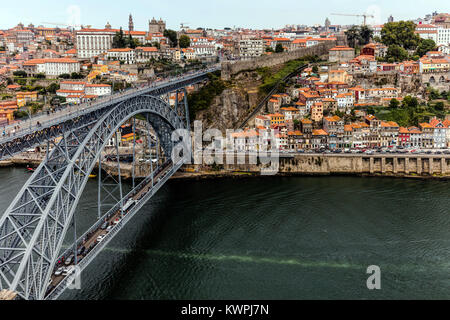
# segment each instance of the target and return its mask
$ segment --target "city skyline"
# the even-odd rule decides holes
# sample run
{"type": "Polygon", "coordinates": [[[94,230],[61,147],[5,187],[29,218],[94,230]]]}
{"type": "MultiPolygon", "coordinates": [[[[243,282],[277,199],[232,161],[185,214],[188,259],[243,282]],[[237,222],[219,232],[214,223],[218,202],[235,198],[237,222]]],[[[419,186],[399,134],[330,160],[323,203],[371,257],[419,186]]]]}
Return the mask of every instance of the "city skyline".
{"type": "Polygon", "coordinates": [[[324,24],[325,18],[329,18],[332,24],[339,24],[346,25],[362,23],[362,18],[358,17],[332,16],[332,13],[360,14],[365,13],[373,14],[376,18],[369,18],[367,23],[378,24],[385,23],[391,14],[396,21],[400,20],[415,19],[434,12],[446,12],[450,11],[450,6],[438,0],[414,0],[415,5],[411,7],[411,1],[363,0],[356,3],[349,0],[334,0],[326,1],[328,5],[303,1],[283,0],[276,2],[265,0],[259,1],[256,8],[255,2],[231,0],[226,2],[194,0],[187,4],[183,1],[175,0],[168,2],[159,0],[155,1],[129,0],[127,9],[111,6],[109,1],[101,0],[94,2],[83,0],[75,2],[64,0],[59,2],[56,8],[53,0],[43,0],[38,3],[26,0],[19,3],[10,2],[1,5],[4,14],[0,23],[0,29],[10,28],[18,23],[39,25],[48,22],[75,25],[92,25],[92,27],[101,28],[108,22],[115,28],[122,27],[126,29],[128,25],[128,14],[133,14],[135,30],[148,30],[148,20],[153,18],[166,20],[169,29],[180,29],[180,23],[186,22],[192,28],[200,27],[221,29],[227,27],[238,27],[258,29],[269,28],[281,28],[288,24],[297,25],[307,25],[324,24]],[[52,12],[48,11],[42,12],[42,6],[50,6],[55,7],[52,12]]]}

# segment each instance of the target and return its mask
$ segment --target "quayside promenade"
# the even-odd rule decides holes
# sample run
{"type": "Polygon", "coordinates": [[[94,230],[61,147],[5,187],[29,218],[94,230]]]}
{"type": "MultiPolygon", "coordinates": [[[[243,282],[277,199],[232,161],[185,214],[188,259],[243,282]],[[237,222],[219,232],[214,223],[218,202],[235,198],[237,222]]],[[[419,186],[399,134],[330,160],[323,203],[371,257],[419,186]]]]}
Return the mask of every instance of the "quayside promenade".
{"type": "MultiPolygon", "coordinates": [[[[442,178],[450,178],[450,156],[442,154],[401,154],[379,155],[353,154],[280,154],[278,174],[283,175],[291,174],[308,175],[330,175],[337,174],[360,175],[375,175],[420,177],[427,178],[431,177],[442,178]]],[[[249,155],[236,154],[234,164],[196,165],[184,165],[179,173],[175,174],[173,178],[202,178],[222,176],[235,176],[260,175],[263,164],[250,164],[249,155]]],[[[22,154],[14,157],[9,160],[0,162],[0,166],[17,166],[38,165],[45,154],[36,154],[30,155],[22,154]]],[[[138,163],[135,168],[136,178],[144,178],[149,168],[147,163],[138,163]]],[[[121,176],[126,179],[131,177],[132,165],[124,162],[121,166],[121,176]]],[[[106,161],[102,163],[102,168],[113,176],[117,176],[117,168],[106,161]]]]}

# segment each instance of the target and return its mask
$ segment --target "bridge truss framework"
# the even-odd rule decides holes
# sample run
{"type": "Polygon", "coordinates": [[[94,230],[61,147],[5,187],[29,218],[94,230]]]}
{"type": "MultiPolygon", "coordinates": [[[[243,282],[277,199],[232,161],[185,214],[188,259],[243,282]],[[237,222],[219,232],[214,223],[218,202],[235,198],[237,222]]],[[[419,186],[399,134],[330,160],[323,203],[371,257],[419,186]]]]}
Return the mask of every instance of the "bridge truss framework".
{"type": "MultiPolygon", "coordinates": [[[[47,154],[45,159],[24,186],[0,220],[0,289],[7,289],[17,292],[22,299],[55,299],[67,288],[75,275],[69,275],[49,293],[48,287],[67,232],[74,223],[74,214],[84,188],[95,165],[99,161],[99,172],[101,172],[101,154],[107,143],[116,134],[121,125],[138,114],[147,114],[147,120],[157,134],[161,147],[167,159],[171,157],[173,145],[171,134],[173,130],[189,128],[189,113],[186,97],[186,92],[182,83],[151,91],[162,96],[174,89],[177,97],[174,109],[164,99],[144,94],[136,95],[111,104],[106,108],[101,108],[65,121],[55,126],[49,127],[28,136],[22,137],[2,149],[2,156],[9,156],[28,148],[46,142],[48,147],[52,144],[53,151],[47,154]],[[178,103],[178,91],[184,91],[184,102],[178,103]],[[61,140],[56,144],[52,139],[61,135],[61,140]]],[[[143,183],[151,182],[151,188],[139,201],[130,214],[123,218],[99,245],[77,264],[83,270],[132,217],[181,166],[181,162],[174,163],[155,184],[154,179],[155,172],[152,167],[152,173],[135,188],[133,164],[133,190],[123,198],[120,176],[120,160],[117,152],[117,163],[119,175],[120,199],[110,211],[124,206],[124,200],[139,189],[143,183]]],[[[75,232],[74,247],[67,250],[77,251],[77,241],[75,232]]],[[[133,143],[133,162],[135,157],[133,143]]],[[[99,220],[93,227],[98,227],[99,220]]]]}

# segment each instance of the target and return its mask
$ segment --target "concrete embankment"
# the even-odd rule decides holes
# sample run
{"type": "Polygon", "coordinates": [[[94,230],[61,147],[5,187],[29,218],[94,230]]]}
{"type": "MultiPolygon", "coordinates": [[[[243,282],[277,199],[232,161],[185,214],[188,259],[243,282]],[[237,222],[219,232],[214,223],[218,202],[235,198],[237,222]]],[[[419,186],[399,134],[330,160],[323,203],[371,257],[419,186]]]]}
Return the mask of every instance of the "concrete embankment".
{"type": "MultiPolygon", "coordinates": [[[[450,155],[405,155],[401,154],[379,155],[364,155],[330,154],[316,155],[302,154],[300,155],[282,155],[279,159],[279,166],[277,170],[277,175],[350,175],[428,178],[450,178],[450,155]]],[[[173,179],[198,179],[232,177],[238,178],[242,177],[261,176],[261,170],[267,166],[256,161],[251,162],[248,155],[244,156],[234,156],[233,164],[205,165],[186,165],[175,175],[173,179]]],[[[0,166],[15,166],[38,165],[44,157],[43,155],[20,155],[8,160],[0,162],[0,166]]],[[[135,168],[135,174],[137,178],[147,176],[150,168],[148,164],[138,164],[135,168]]],[[[104,162],[102,166],[104,170],[113,176],[118,176],[116,163],[110,162],[104,162]]],[[[121,167],[121,174],[124,179],[130,179],[132,175],[132,165],[123,163],[121,167]]]]}
{"type": "MultiPolygon", "coordinates": [[[[450,178],[450,157],[447,155],[404,155],[400,154],[384,155],[311,155],[303,154],[301,155],[285,155],[280,157],[277,175],[281,176],[292,175],[348,175],[371,176],[408,177],[425,178],[450,178]]],[[[201,178],[222,177],[226,176],[235,177],[245,177],[257,175],[261,176],[261,169],[266,166],[259,164],[251,164],[247,155],[244,164],[237,164],[237,160],[232,164],[216,165],[212,166],[186,165],[184,168],[185,172],[182,172],[177,175],[178,178],[201,178]]]]}

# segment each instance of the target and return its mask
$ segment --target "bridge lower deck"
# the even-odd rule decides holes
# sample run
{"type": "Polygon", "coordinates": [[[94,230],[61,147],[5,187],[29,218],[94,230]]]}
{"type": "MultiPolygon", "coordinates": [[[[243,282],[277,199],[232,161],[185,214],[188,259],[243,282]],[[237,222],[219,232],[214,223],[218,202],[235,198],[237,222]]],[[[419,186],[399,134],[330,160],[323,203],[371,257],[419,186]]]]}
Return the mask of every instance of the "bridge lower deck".
{"type": "MultiPolygon", "coordinates": [[[[134,208],[133,206],[130,210],[124,211],[122,217],[122,209],[115,210],[112,214],[108,214],[104,217],[97,221],[96,225],[98,226],[94,231],[89,233],[88,237],[83,237],[78,240],[76,246],[77,252],[84,247],[84,252],[77,256],[76,262],[80,263],[100,242],[96,239],[100,236],[105,236],[116,228],[116,224],[122,220],[125,215],[129,214],[134,208]],[[104,230],[100,227],[106,222],[108,226],[114,226],[110,231],[104,230]]],[[[170,162],[168,162],[154,173],[153,177],[148,177],[145,182],[137,191],[133,196],[126,197],[122,200],[124,204],[130,199],[138,201],[145,197],[152,190],[155,185],[155,181],[158,183],[173,167],[170,162]]],[[[56,276],[53,272],[46,297],[64,280],[68,278],[72,273],[65,275],[60,275],[56,276]]],[[[61,267],[65,267],[67,268],[75,266],[75,260],[69,264],[65,265],[64,258],[70,250],[69,248],[58,260],[60,262],[56,265],[55,270],[61,267]]]]}

